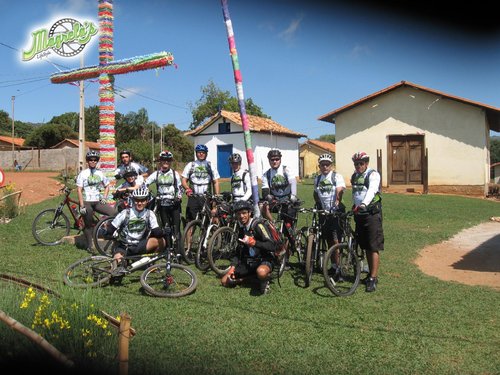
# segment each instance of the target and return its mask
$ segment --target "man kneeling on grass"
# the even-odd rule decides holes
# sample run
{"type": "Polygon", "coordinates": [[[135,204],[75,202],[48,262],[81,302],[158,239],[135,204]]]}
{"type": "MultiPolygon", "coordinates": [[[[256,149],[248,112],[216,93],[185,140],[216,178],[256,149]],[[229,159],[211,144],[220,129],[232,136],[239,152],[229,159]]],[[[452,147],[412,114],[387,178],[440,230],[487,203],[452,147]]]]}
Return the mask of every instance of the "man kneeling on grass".
{"type": "Polygon", "coordinates": [[[269,285],[272,271],[275,265],[275,252],[277,247],[277,243],[270,234],[263,221],[252,218],[252,205],[246,201],[237,201],[234,205],[233,210],[239,224],[238,233],[239,245],[236,251],[236,255],[232,261],[229,271],[222,277],[221,282],[224,287],[233,287],[249,279],[256,277],[260,284],[260,292],[265,295],[269,290],[269,285]]]}

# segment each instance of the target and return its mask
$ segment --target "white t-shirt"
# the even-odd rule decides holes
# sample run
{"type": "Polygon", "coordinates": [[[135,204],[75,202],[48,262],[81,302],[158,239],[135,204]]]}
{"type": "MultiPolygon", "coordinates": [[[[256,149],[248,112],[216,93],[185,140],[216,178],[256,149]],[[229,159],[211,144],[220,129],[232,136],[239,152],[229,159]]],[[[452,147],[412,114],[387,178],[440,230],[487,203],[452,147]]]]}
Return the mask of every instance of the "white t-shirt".
{"type": "Polygon", "coordinates": [[[137,244],[142,239],[148,235],[150,230],[159,227],[156,215],[150,210],[145,208],[141,211],[138,211],[133,207],[121,211],[113,220],[111,224],[116,228],[121,230],[119,239],[122,243],[131,244],[137,244]],[[128,222],[122,227],[123,222],[127,219],[127,210],[129,213],[128,222]]]}
{"type": "Polygon", "coordinates": [[[157,193],[160,198],[165,199],[173,200],[175,198],[175,192],[177,189],[177,198],[181,199],[183,194],[183,190],[181,182],[181,178],[178,172],[170,168],[168,171],[157,170],[147,177],[145,184],[148,186],[153,183],[157,183],[157,193]],[[175,174],[175,181],[176,187],[174,184],[174,172],[175,174]]]}
{"type": "Polygon", "coordinates": [[[81,188],[83,188],[83,200],[86,202],[96,202],[100,200],[101,196],[100,192],[102,188],[104,188],[109,185],[109,181],[102,171],[96,169],[92,170],[89,168],[81,171],[77,177],[76,181],[76,185],[81,188]]]}
{"type": "MultiPolygon", "coordinates": [[[[188,163],[183,170],[182,177],[186,178],[190,181],[190,185],[192,186],[193,193],[198,194],[203,194],[207,191],[212,180],[209,173],[208,160],[199,161],[201,160],[195,160],[195,161],[188,163]],[[193,173],[190,174],[191,169],[193,169],[193,173]]],[[[212,175],[213,173],[213,179],[216,180],[220,178],[218,171],[211,165],[212,175]]]]}
{"type": "Polygon", "coordinates": [[[276,169],[271,168],[262,175],[262,189],[266,188],[270,189],[270,193],[277,198],[287,197],[291,195],[291,194],[296,195],[296,176],[291,174],[290,170],[286,166],[281,165],[276,169]],[[267,176],[270,170],[269,180],[267,176]],[[288,178],[285,177],[285,173],[288,178]]]}
{"type": "Polygon", "coordinates": [[[320,201],[323,209],[330,211],[336,208],[333,206],[335,205],[337,190],[336,188],[342,188],[342,191],[346,189],[345,181],[341,174],[331,171],[326,175],[321,175],[318,183],[316,187],[316,178],[315,181],[315,187],[314,189],[317,194],[320,201]],[[335,173],[335,179],[334,177],[335,186],[332,182],[332,173],[335,173]]]}
{"type": "Polygon", "coordinates": [[[236,172],[234,172],[231,178],[231,188],[232,196],[234,201],[244,200],[246,201],[252,197],[252,189],[249,171],[240,169],[236,172]]]}

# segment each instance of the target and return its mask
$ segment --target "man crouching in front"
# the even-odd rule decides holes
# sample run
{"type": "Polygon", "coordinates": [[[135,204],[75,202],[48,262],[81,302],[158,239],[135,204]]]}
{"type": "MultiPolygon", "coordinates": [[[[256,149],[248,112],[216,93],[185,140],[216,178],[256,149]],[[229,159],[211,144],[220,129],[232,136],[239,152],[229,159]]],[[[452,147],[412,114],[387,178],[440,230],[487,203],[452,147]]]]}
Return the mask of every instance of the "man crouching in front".
{"type": "Polygon", "coordinates": [[[233,287],[249,279],[256,277],[259,281],[261,294],[269,293],[271,273],[274,267],[275,259],[274,254],[276,250],[277,244],[267,229],[264,221],[260,219],[254,219],[252,216],[252,205],[246,201],[237,201],[233,207],[233,211],[238,221],[239,225],[238,234],[239,244],[229,270],[221,279],[222,285],[226,287],[233,287]]]}

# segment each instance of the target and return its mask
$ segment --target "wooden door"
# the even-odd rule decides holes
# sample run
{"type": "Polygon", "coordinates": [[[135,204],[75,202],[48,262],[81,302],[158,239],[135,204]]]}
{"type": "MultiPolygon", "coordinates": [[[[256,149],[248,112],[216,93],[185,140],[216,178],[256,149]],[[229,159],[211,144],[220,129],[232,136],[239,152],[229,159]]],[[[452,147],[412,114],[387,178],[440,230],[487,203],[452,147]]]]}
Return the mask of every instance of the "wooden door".
{"type": "Polygon", "coordinates": [[[422,171],[424,144],[424,135],[409,135],[407,136],[389,136],[389,153],[390,157],[389,161],[390,177],[390,184],[403,184],[407,185],[416,184],[423,184],[423,175],[422,171]]]}

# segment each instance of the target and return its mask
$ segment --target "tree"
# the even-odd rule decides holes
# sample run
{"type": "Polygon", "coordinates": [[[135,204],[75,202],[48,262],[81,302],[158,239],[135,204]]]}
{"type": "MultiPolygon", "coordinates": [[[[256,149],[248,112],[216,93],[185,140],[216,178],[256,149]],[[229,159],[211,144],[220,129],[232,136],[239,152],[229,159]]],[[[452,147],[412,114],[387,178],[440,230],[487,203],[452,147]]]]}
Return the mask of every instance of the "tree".
{"type": "Polygon", "coordinates": [[[70,126],[70,127],[73,131],[78,132],[79,130],[79,113],[75,112],[68,112],[61,115],[55,116],[47,123],[52,124],[64,124],[70,126]]]}
{"type": "Polygon", "coordinates": [[[490,163],[492,164],[498,162],[500,162],[500,137],[491,137],[490,140],[490,163]]]}
{"type": "Polygon", "coordinates": [[[192,160],[193,156],[193,144],[189,138],[185,136],[183,132],[178,129],[172,124],[167,124],[163,129],[163,139],[164,149],[171,151],[174,155],[174,160],[184,162],[192,160]]]}
{"type": "MultiPolygon", "coordinates": [[[[223,91],[216,86],[214,82],[210,80],[208,84],[201,88],[202,96],[196,103],[195,105],[190,104],[193,120],[190,125],[190,129],[194,129],[202,123],[206,119],[212,116],[221,109],[235,112],[239,112],[239,106],[237,98],[231,96],[229,91],[223,91]]],[[[261,108],[254,103],[251,98],[245,99],[246,114],[254,115],[266,118],[271,118],[263,112],[261,108]]]]}
{"type": "Polygon", "coordinates": [[[3,110],[0,110],[0,134],[7,135],[11,135],[11,125],[12,127],[11,121],[12,121],[8,113],[3,110]]]}
{"type": "Polygon", "coordinates": [[[318,140],[326,142],[335,143],[335,134],[324,134],[326,135],[321,135],[318,139],[318,140]]]}
{"type": "Polygon", "coordinates": [[[49,148],[60,142],[66,138],[73,139],[78,138],[78,134],[73,131],[70,126],[66,125],[54,124],[46,124],[38,127],[29,134],[25,141],[25,146],[31,146],[39,148],[49,148]]]}

